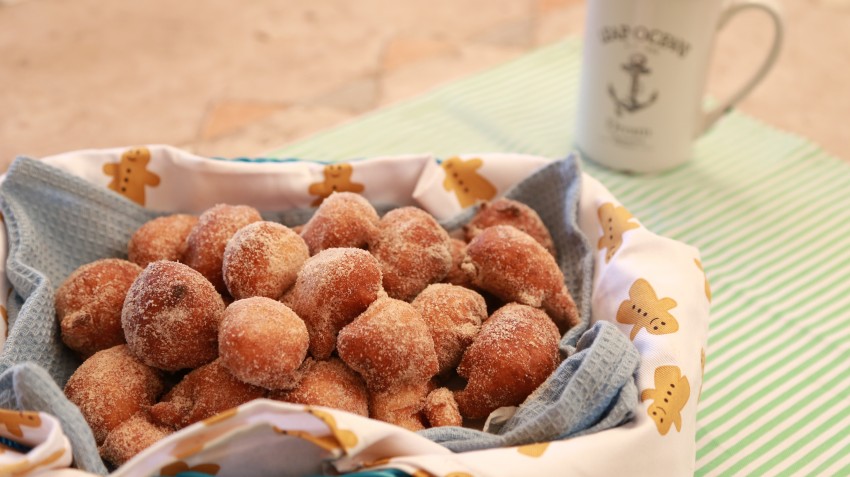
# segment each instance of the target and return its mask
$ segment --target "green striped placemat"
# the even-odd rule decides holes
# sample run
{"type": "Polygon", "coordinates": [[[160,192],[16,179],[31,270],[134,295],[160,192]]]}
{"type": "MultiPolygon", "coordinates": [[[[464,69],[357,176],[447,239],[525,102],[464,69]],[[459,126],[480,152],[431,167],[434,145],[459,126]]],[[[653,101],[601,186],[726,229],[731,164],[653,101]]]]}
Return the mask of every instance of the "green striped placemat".
{"type": "MultiPolygon", "coordinates": [[[[850,167],[803,138],[774,129],[735,111],[697,142],[694,160],[675,170],[654,176],[628,176],[585,162],[585,170],[606,185],[650,230],[699,247],[713,290],[712,319],[697,435],[697,475],[850,475],[850,237],[850,167]]],[[[579,41],[566,40],[486,72],[440,88],[417,98],[269,153],[273,157],[337,160],[396,153],[432,152],[441,157],[463,152],[518,152],[563,158],[571,149],[581,52],[579,41]]]]}

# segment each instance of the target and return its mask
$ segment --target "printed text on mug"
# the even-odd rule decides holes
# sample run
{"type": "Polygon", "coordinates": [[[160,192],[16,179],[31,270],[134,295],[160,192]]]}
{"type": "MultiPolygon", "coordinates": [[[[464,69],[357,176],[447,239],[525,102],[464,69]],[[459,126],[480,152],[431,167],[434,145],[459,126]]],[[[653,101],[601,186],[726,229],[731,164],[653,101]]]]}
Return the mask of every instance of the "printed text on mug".
{"type": "Polygon", "coordinates": [[[626,41],[630,39],[637,42],[644,43],[671,50],[682,57],[686,56],[690,50],[691,46],[689,42],[657,28],[650,28],[640,25],[634,25],[623,24],[619,25],[602,27],[600,35],[602,42],[607,44],[612,41],[626,41]]]}

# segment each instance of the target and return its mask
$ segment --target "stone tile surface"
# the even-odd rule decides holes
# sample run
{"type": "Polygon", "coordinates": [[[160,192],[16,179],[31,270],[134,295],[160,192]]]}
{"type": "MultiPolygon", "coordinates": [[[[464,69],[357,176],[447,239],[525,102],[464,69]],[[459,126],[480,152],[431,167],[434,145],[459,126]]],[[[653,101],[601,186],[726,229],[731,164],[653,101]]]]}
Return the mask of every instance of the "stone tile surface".
{"type": "MultiPolygon", "coordinates": [[[[490,68],[566,36],[582,34],[586,0],[337,0],[236,2],[231,0],[149,0],[144,2],[83,0],[0,0],[0,171],[18,154],[40,156],[80,148],[123,146],[142,143],[170,143],[203,154],[222,156],[253,155],[349,120],[380,107],[421,94],[441,84],[490,68]]],[[[782,0],[787,20],[784,50],[772,72],[738,107],[770,124],[805,135],[840,157],[850,160],[850,134],[843,119],[850,109],[850,28],[850,0],[782,0]]],[[[771,35],[770,25],[757,15],[747,14],[732,22],[717,40],[708,93],[723,98],[754,70],[771,35]]]]}

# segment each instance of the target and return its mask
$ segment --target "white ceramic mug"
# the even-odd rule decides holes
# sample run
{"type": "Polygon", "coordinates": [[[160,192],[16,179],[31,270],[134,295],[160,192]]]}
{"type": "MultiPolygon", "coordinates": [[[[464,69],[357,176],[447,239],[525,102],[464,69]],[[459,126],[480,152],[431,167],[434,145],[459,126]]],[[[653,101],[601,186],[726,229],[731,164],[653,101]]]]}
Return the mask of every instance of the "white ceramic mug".
{"type": "Polygon", "coordinates": [[[765,0],[733,0],[730,4],[717,0],[588,0],[576,133],[576,143],[583,155],[596,162],[615,169],[634,172],[662,171],[686,162],[691,156],[693,140],[751,91],[774,64],[783,39],[783,22],[777,7],[765,0]],[[710,57],[716,33],[734,15],[746,9],[757,9],[767,13],[773,22],[775,34],[767,56],[756,72],[737,92],[707,111],[702,107],[710,57]]]}

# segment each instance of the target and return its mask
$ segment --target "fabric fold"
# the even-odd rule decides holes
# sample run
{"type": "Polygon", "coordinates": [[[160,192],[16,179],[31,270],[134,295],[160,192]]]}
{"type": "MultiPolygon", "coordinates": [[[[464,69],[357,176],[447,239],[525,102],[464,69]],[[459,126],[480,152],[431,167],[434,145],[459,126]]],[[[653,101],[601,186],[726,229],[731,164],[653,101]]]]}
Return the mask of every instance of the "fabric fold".
{"type": "Polygon", "coordinates": [[[77,407],[66,399],[62,390],[45,370],[34,363],[21,363],[6,369],[0,376],[0,408],[43,412],[59,418],[62,429],[70,443],[75,464],[82,470],[106,476],[107,470],[99,456],[92,431],[77,407]]]}

